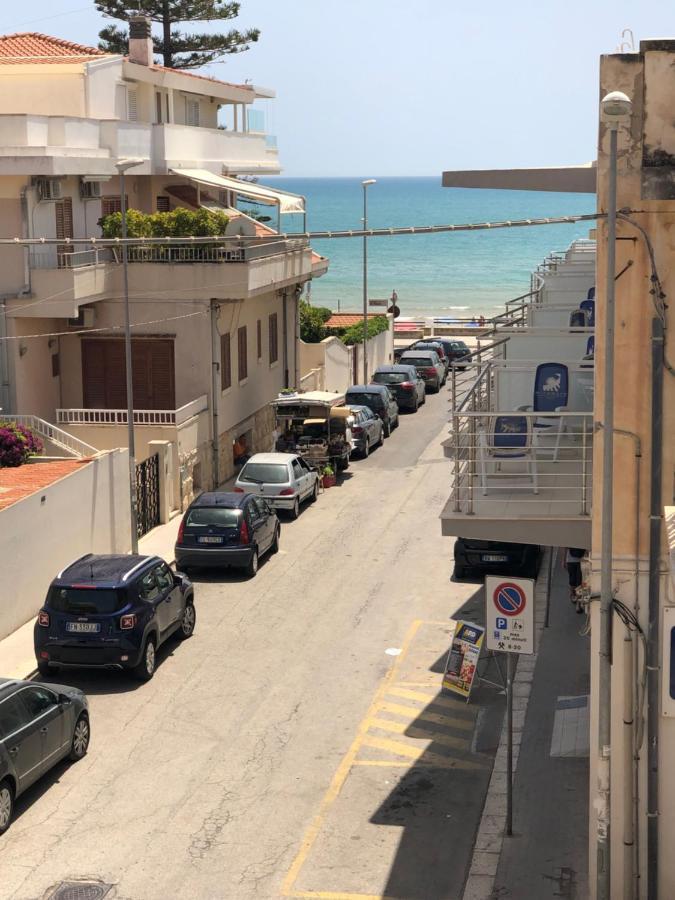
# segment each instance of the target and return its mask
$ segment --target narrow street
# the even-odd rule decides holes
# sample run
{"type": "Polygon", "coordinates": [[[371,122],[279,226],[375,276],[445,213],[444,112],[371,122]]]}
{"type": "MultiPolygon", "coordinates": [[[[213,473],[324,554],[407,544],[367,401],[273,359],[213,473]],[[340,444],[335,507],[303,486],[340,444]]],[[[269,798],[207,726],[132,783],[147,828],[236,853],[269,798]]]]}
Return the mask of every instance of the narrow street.
{"type": "Polygon", "coordinates": [[[135,900],[306,897],[379,896],[431,900],[460,897],[498,736],[502,704],[493,697],[482,710],[483,690],[469,706],[440,693],[441,671],[451,631],[450,617],[464,606],[477,615],[478,585],[452,583],[452,540],[441,537],[438,514],[450,490],[450,465],[439,446],[447,431],[448,392],[444,391],[414,415],[403,416],[393,436],[367,460],[354,460],[341,486],[326,491],[293,522],[282,522],[281,553],[265,561],[253,582],[228,572],[196,577],[197,628],[194,637],[182,645],[170,641],[152,682],[141,685],[118,673],[69,673],[61,678],[85,690],[91,702],[92,744],[83,763],[59,766],[19,800],[15,823],[2,841],[2,897],[35,900],[60,881],[87,876],[115,886],[108,897],[135,900]]]}

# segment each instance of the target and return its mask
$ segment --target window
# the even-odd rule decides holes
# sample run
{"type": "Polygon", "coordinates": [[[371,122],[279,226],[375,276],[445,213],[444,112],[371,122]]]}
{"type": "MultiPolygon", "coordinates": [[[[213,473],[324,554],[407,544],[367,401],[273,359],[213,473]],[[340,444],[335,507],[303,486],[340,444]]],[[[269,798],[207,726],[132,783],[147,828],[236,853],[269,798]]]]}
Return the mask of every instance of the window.
{"type": "Polygon", "coordinates": [[[240,382],[246,379],[248,374],[247,363],[247,326],[243,326],[238,329],[238,377],[240,382]]]}
{"type": "Polygon", "coordinates": [[[268,463],[252,463],[248,462],[244,467],[239,476],[239,481],[242,482],[262,484],[285,484],[289,482],[289,473],[286,464],[268,463]]]}
{"type": "Polygon", "coordinates": [[[139,596],[141,600],[151,602],[158,598],[160,594],[160,590],[155,577],[155,570],[152,570],[143,577],[140,583],[139,590],[139,596]]]}
{"type": "Polygon", "coordinates": [[[165,195],[160,195],[156,197],[156,208],[157,212],[170,212],[170,198],[165,195]]]}
{"type": "MultiPolygon", "coordinates": [[[[105,196],[101,198],[101,215],[104,217],[116,213],[121,212],[121,198],[118,196],[105,196]]],[[[128,195],[125,199],[128,208],[128,195]]]]}
{"type": "Polygon", "coordinates": [[[75,615],[96,614],[108,614],[118,611],[129,601],[124,591],[108,588],[94,588],[58,587],[54,586],[50,589],[47,606],[56,611],[75,615]]]}
{"type": "Polygon", "coordinates": [[[18,696],[14,695],[0,703],[0,739],[7,737],[24,726],[27,722],[27,714],[18,696]]]}
{"type": "Polygon", "coordinates": [[[186,110],[185,114],[186,118],[186,124],[192,126],[199,126],[200,122],[199,109],[199,101],[188,98],[185,98],[185,102],[186,110]]]}
{"type": "Polygon", "coordinates": [[[171,574],[165,564],[161,564],[154,569],[153,571],[160,591],[163,592],[173,587],[173,579],[171,574]]]}
{"type": "Polygon", "coordinates": [[[165,120],[168,124],[170,121],[170,105],[169,94],[165,94],[165,109],[166,113],[165,120]]]}
{"type": "Polygon", "coordinates": [[[127,89],[127,119],[130,121],[137,121],[138,116],[137,101],[137,91],[135,90],[127,89]]]}
{"type": "Polygon", "coordinates": [[[59,352],[51,355],[52,377],[58,377],[60,374],[60,359],[59,352]]]}
{"type": "Polygon", "coordinates": [[[262,359],[262,322],[259,318],[257,321],[257,359],[260,360],[262,359]]]}
{"type": "Polygon", "coordinates": [[[212,526],[225,527],[235,527],[239,524],[240,518],[240,511],[237,509],[221,507],[195,507],[188,512],[186,521],[186,525],[192,528],[196,528],[212,526]]]}
{"type": "MultiPolygon", "coordinates": [[[[83,405],[87,408],[112,409],[126,409],[126,373],[124,341],[120,339],[100,339],[84,338],[82,344],[83,405]]],[[[147,410],[156,409],[175,410],[175,387],[174,346],[173,339],[140,339],[132,339],[133,398],[136,409],[147,410]]]]}
{"type": "Polygon", "coordinates": [[[298,460],[293,460],[292,465],[294,476],[297,478],[301,478],[304,474],[303,470],[298,460]]]}
{"type": "Polygon", "coordinates": [[[278,315],[275,313],[269,316],[269,363],[272,364],[278,361],[278,315]]]}
{"type": "Polygon", "coordinates": [[[30,687],[20,692],[20,695],[30,714],[31,718],[35,718],[53,707],[58,705],[58,701],[55,694],[43,687],[30,687]]]}
{"type": "Polygon", "coordinates": [[[229,332],[221,336],[221,390],[224,391],[230,388],[232,383],[231,374],[231,349],[230,334],[229,332]]]}
{"type": "Polygon", "coordinates": [[[162,96],[160,92],[156,92],[156,122],[160,124],[162,123],[163,116],[162,115],[162,96]]]}

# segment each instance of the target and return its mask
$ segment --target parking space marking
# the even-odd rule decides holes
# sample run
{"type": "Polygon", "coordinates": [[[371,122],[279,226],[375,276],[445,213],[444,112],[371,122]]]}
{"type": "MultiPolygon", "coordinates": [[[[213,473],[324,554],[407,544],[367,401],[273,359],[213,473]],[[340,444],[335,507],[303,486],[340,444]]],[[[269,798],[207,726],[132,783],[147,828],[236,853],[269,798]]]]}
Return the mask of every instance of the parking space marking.
{"type": "MultiPolygon", "coordinates": [[[[409,719],[425,721],[435,724],[459,729],[472,731],[474,726],[474,719],[469,720],[440,714],[432,712],[422,711],[416,708],[405,706],[387,701],[380,703],[377,709],[387,712],[403,716],[409,719]]],[[[432,703],[432,697],[428,702],[432,703]]]]}

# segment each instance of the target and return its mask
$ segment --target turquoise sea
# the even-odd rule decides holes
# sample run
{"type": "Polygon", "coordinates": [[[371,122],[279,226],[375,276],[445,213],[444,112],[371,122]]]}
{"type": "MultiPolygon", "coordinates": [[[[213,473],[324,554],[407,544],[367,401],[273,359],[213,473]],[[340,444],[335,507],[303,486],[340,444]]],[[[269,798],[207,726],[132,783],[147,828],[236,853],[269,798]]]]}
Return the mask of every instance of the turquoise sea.
{"type": "MultiPolygon", "coordinates": [[[[371,238],[368,247],[369,298],[386,298],[396,289],[402,316],[436,315],[451,316],[494,315],[504,302],[529,290],[529,274],[550,251],[565,249],[574,238],[587,237],[591,222],[572,225],[555,225],[483,232],[371,238]]],[[[478,222],[590,213],[595,210],[595,195],[443,188],[438,177],[381,177],[368,190],[368,225],[378,227],[478,222]]],[[[359,229],[362,215],[362,190],[360,178],[277,178],[264,178],[264,182],[307,197],[307,221],[309,230],[359,229]]],[[[358,309],[362,302],[362,238],[315,241],[316,250],[330,259],[329,273],[311,283],[311,303],[344,310],[358,309]]],[[[282,231],[302,230],[301,216],[282,216],[282,231]]]]}

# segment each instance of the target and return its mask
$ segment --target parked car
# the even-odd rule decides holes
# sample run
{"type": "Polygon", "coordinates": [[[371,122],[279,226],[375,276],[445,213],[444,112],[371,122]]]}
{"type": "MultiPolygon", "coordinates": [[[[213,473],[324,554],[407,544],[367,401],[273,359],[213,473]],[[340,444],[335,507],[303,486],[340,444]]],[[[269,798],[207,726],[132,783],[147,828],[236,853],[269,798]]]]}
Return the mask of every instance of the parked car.
{"type": "Polygon", "coordinates": [[[400,364],[409,365],[413,365],[425,383],[427,392],[431,391],[435,393],[439,392],[440,388],[445,382],[446,373],[444,365],[434,350],[410,350],[401,355],[400,364]]]}
{"type": "Polygon", "coordinates": [[[373,374],[372,383],[386,385],[396,398],[399,408],[411,409],[417,412],[418,406],[426,402],[426,388],[423,380],[413,365],[402,365],[386,365],[378,367],[373,374]]]}
{"type": "Polygon", "coordinates": [[[279,550],[280,523],[275,511],[264,498],[249,493],[227,492],[205,492],[193,501],[186,512],[179,528],[175,550],[176,567],[184,572],[191,566],[223,567],[232,566],[243,568],[251,578],[256,575],[260,558],[267,552],[275,553],[279,550]]]}
{"type": "Polygon", "coordinates": [[[384,427],[382,420],[368,407],[360,405],[350,405],[354,419],[354,423],[351,428],[353,452],[359,453],[362,457],[366,458],[373,447],[382,444],[384,427]]]}
{"type": "Polygon", "coordinates": [[[449,369],[450,362],[444,347],[443,342],[437,339],[426,339],[413,342],[408,349],[409,351],[426,350],[432,350],[436,352],[444,366],[445,378],[449,369]]]}
{"type": "Polygon", "coordinates": [[[11,823],[16,799],[39,778],[66,757],[77,762],[86,755],[90,739],[90,726],[87,697],[74,687],[0,678],[0,834],[6,831],[11,823]]]}
{"type": "Polygon", "coordinates": [[[461,537],[456,540],[454,547],[454,576],[459,580],[471,572],[480,572],[518,575],[522,577],[536,578],[539,567],[541,548],[537,545],[506,542],[487,541],[461,537]]]}
{"type": "Polygon", "coordinates": [[[242,467],[235,484],[235,491],[239,493],[246,492],[261,496],[274,508],[287,511],[294,520],[298,517],[301,503],[305,500],[316,501],[318,494],[318,473],[309,466],[302,457],[295,453],[257,453],[242,467]]]}
{"type": "MultiPolygon", "coordinates": [[[[421,341],[415,342],[409,349],[417,348],[420,344],[430,342],[434,344],[441,344],[450,365],[454,361],[461,360],[469,356],[472,352],[470,348],[464,341],[453,338],[434,336],[433,340],[431,339],[427,342],[421,341]]],[[[462,370],[466,368],[466,364],[457,366],[462,370]]]]}
{"type": "Polygon", "coordinates": [[[185,576],[173,573],[165,561],[156,556],[87,554],[66,567],[51,583],[45,602],[38,615],[34,631],[34,646],[38,669],[42,675],[61,667],[98,667],[128,669],[141,680],[148,680],[154,676],[157,649],[174,633],[182,640],[192,636],[196,621],[193,586],[185,576]]]}
{"type": "Polygon", "coordinates": [[[393,429],[399,425],[399,408],[395,396],[388,386],[383,384],[373,383],[366,385],[355,385],[348,388],[345,397],[345,403],[350,407],[354,404],[369,407],[382,420],[384,428],[384,436],[389,437],[393,429]]]}

